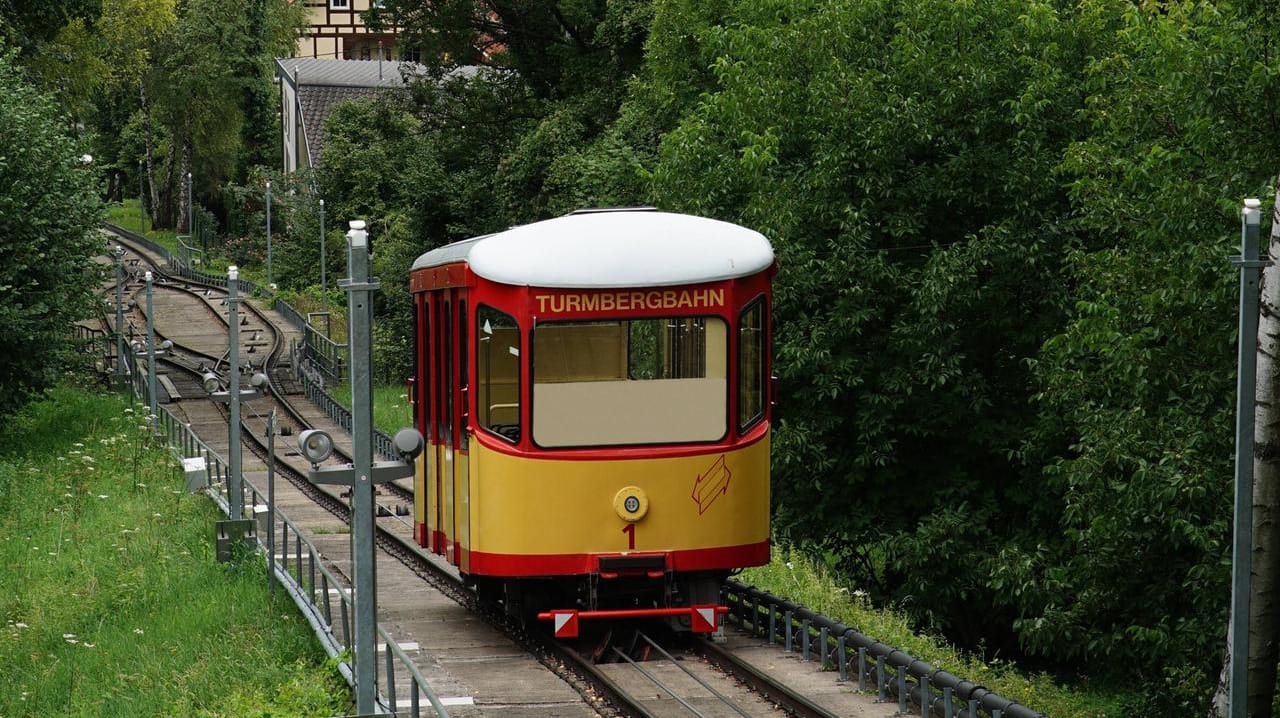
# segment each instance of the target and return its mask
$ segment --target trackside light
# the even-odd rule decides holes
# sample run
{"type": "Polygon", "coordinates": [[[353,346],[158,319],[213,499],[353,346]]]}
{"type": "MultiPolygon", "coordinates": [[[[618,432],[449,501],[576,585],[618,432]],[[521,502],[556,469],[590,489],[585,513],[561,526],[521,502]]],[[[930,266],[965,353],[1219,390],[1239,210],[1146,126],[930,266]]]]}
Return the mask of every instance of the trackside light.
{"type": "Polygon", "coordinates": [[[220,379],[214,372],[207,372],[202,377],[202,386],[207,393],[215,393],[220,387],[220,379]]]}
{"type": "Polygon", "coordinates": [[[268,377],[263,372],[255,372],[250,379],[251,386],[262,390],[268,383],[268,377]]]}
{"type": "Polygon", "coordinates": [[[403,428],[394,435],[393,445],[399,455],[406,461],[410,461],[418,456],[422,451],[425,443],[422,434],[414,428],[403,428]]]}
{"type": "Polygon", "coordinates": [[[314,465],[324,461],[333,453],[333,442],[328,433],[319,429],[309,429],[300,434],[298,440],[299,449],[307,460],[314,465]]]}

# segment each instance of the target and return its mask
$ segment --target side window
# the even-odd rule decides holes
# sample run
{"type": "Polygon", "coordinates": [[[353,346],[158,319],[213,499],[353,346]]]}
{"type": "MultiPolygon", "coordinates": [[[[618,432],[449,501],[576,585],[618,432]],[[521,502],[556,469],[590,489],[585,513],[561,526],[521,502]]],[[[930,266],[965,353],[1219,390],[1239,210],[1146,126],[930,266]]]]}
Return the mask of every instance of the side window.
{"type": "Polygon", "coordinates": [[[739,431],[744,431],[764,417],[764,408],[766,339],[765,332],[765,302],[762,296],[750,304],[740,315],[738,330],[738,423],[739,431]]]}
{"type": "Polygon", "coordinates": [[[476,347],[477,369],[477,422],[479,426],[513,443],[519,442],[521,436],[520,419],[520,331],[514,317],[482,304],[477,311],[476,347]]]}
{"type": "Polygon", "coordinates": [[[415,423],[421,429],[427,441],[431,439],[431,415],[429,402],[430,388],[429,368],[430,364],[430,314],[425,295],[419,295],[422,300],[419,306],[419,320],[414,325],[413,345],[414,349],[414,383],[412,389],[416,394],[413,398],[415,413],[415,423]]]}

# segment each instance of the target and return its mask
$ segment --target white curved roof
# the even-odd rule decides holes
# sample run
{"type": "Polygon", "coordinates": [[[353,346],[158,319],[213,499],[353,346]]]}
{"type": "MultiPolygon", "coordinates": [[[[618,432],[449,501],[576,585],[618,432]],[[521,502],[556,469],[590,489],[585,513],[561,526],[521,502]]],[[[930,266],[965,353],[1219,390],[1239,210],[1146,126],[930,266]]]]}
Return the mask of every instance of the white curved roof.
{"type": "Polygon", "coordinates": [[[473,272],[486,279],[511,285],[565,288],[641,287],[677,285],[725,280],[754,274],[769,267],[775,258],[769,241],[758,232],[730,223],[700,217],[656,211],[617,210],[583,212],[521,226],[495,234],[459,242],[427,252],[415,261],[413,270],[466,260],[473,272]]]}

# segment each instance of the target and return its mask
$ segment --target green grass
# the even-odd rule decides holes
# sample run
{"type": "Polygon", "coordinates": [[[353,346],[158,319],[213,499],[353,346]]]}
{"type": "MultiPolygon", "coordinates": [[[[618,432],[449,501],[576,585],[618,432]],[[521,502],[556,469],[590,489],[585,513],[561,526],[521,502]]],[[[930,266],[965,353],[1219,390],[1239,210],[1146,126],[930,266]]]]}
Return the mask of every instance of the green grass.
{"type": "Polygon", "coordinates": [[[834,618],[874,638],[965,679],[987,687],[1006,697],[1056,718],[1120,718],[1126,700],[1135,698],[1114,690],[1084,685],[1065,686],[1047,674],[1025,674],[1009,663],[997,661],[987,662],[962,652],[935,637],[915,633],[905,616],[870,606],[865,593],[842,585],[831,573],[799,552],[776,547],[769,565],[745,570],[739,577],[740,581],[803,605],[815,611],[834,618]]]}
{"type": "MultiPolygon", "coordinates": [[[[407,400],[405,386],[384,385],[373,387],[373,408],[375,428],[390,436],[394,436],[399,429],[414,426],[411,407],[407,400]]],[[[333,398],[347,408],[351,409],[351,388],[348,382],[325,389],[333,398]]]]}
{"type": "Polygon", "coordinates": [[[144,218],[139,211],[138,201],[134,199],[126,199],[120,204],[112,204],[108,206],[107,221],[123,228],[143,235],[151,239],[175,254],[178,252],[177,232],[169,230],[152,230],[149,218],[144,218]]]}
{"type": "Polygon", "coordinates": [[[351,706],[349,691],[316,643],[306,622],[282,592],[269,599],[264,580],[264,566],[255,555],[231,564],[218,564],[213,557],[212,528],[220,513],[206,497],[185,495],[171,455],[145,442],[141,414],[117,398],[67,386],[56,390],[12,421],[0,439],[0,605],[0,665],[6,666],[5,690],[0,691],[0,716],[157,716],[334,715],[351,706]]]}

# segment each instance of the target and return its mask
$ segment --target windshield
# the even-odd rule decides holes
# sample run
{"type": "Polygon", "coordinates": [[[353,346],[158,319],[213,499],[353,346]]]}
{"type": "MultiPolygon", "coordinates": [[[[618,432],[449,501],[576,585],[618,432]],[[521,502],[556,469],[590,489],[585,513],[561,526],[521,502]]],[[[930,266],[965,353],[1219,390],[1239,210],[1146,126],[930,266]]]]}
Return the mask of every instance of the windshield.
{"type": "Polygon", "coordinates": [[[726,379],[727,351],[725,322],[717,317],[643,319],[603,322],[566,322],[539,324],[533,335],[533,440],[541,447],[628,445],[717,441],[726,435],[726,379]]]}

